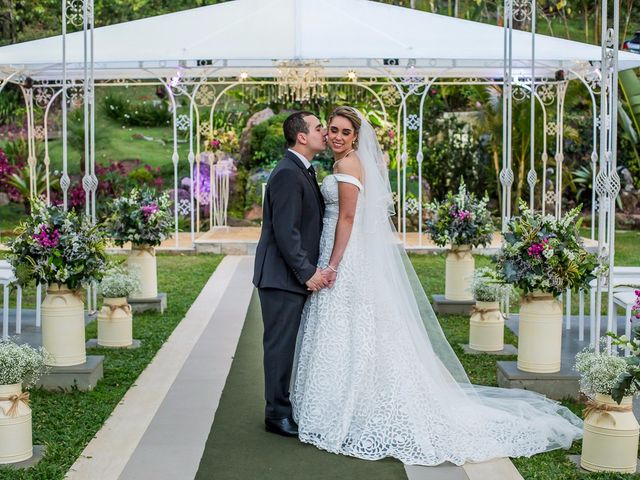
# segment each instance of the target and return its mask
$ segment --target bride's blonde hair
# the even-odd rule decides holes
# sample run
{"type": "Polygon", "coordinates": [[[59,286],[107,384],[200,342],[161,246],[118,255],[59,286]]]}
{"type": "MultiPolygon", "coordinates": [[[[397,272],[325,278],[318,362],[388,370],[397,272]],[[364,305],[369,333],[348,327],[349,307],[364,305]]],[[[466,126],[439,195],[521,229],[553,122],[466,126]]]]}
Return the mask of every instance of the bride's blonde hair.
{"type": "Polygon", "coordinates": [[[362,124],[361,120],[356,110],[351,107],[347,106],[339,106],[334,109],[330,115],[328,119],[328,125],[336,117],[342,117],[350,121],[354,128],[355,137],[353,141],[353,147],[356,151],[358,147],[358,137],[360,128],[362,124]]]}

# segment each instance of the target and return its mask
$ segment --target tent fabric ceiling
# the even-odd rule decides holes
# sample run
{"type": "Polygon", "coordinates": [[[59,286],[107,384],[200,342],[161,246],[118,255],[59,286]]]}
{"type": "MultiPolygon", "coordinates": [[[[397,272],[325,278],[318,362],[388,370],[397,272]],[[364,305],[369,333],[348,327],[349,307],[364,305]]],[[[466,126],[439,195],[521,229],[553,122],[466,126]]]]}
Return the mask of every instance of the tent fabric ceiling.
{"type": "MultiPolygon", "coordinates": [[[[365,0],[235,0],[229,2],[98,28],[94,31],[95,79],[147,79],[170,76],[182,65],[190,76],[233,77],[245,71],[253,78],[275,77],[282,61],[309,62],[322,66],[324,77],[344,78],[349,70],[355,70],[360,77],[402,76],[408,65],[415,64],[416,72],[424,76],[447,78],[470,77],[502,78],[504,28],[365,0]]],[[[61,78],[62,36],[0,47],[0,73],[4,77],[17,70],[38,80],[56,80],[61,78]]],[[[536,35],[536,75],[550,77],[559,69],[584,72],[593,69],[601,57],[601,47],[542,35],[536,35]]],[[[531,33],[513,31],[513,62],[515,75],[531,74],[531,33]]],[[[83,32],[67,34],[67,67],[69,78],[83,78],[83,32]]],[[[619,58],[620,70],[640,66],[640,55],[620,51],[619,58]]]]}

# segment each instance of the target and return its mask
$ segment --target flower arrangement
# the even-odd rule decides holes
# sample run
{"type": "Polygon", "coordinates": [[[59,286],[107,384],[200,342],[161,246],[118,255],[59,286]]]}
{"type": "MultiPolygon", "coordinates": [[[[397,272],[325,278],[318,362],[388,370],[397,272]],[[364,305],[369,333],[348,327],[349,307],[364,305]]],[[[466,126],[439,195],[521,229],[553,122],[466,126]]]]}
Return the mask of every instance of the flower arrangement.
{"type": "Polygon", "coordinates": [[[378,142],[381,147],[382,151],[392,151],[396,146],[397,140],[397,136],[396,132],[394,128],[390,123],[387,123],[382,126],[375,129],[378,142]]]}
{"type": "Polygon", "coordinates": [[[597,352],[587,349],[577,354],[576,359],[575,370],[581,374],[581,391],[587,396],[592,397],[598,394],[611,395],[619,404],[623,397],[637,394],[640,387],[640,382],[636,381],[625,382],[621,384],[620,379],[632,376],[629,363],[624,357],[612,355],[605,351],[597,352]]]}
{"type": "Polygon", "coordinates": [[[579,236],[579,227],[582,221],[578,219],[580,209],[576,208],[567,213],[562,219],[558,220],[551,215],[542,215],[531,211],[525,203],[521,201],[520,206],[521,215],[511,219],[504,235],[504,243],[498,259],[499,268],[506,281],[523,290],[525,294],[537,291],[559,295],[568,288],[574,289],[584,286],[595,277],[594,272],[598,266],[597,256],[586,251],[579,236]]]}
{"type": "Polygon", "coordinates": [[[114,298],[127,297],[140,290],[140,282],[138,273],[125,268],[119,265],[112,265],[106,272],[99,286],[99,289],[104,297],[109,298],[114,298]]]}
{"type": "Polygon", "coordinates": [[[608,331],[607,336],[612,337],[612,345],[618,346],[629,350],[632,355],[627,357],[622,357],[627,367],[625,371],[621,372],[615,380],[611,395],[616,402],[621,403],[623,397],[635,394],[640,391],[640,327],[636,326],[632,331],[632,337],[630,338],[625,335],[618,335],[608,331]]]}
{"type": "Polygon", "coordinates": [[[633,318],[638,319],[640,319],[640,290],[635,290],[634,292],[636,296],[636,300],[634,305],[632,306],[631,313],[631,318],[628,319],[628,321],[632,321],[633,318]]]}
{"type": "Polygon", "coordinates": [[[38,199],[32,202],[32,215],[16,229],[18,236],[10,242],[10,250],[9,261],[14,268],[19,283],[24,286],[34,280],[38,283],[65,285],[72,290],[77,290],[84,284],[101,280],[106,264],[104,232],[87,218],[72,211],[65,212],[61,206],[47,206],[38,199]]]}
{"type": "Polygon", "coordinates": [[[515,288],[510,284],[506,283],[495,270],[487,267],[483,267],[474,271],[474,275],[470,287],[475,299],[482,302],[494,302],[508,299],[515,300],[515,288]]]}
{"type": "Polygon", "coordinates": [[[427,212],[430,217],[426,222],[427,228],[434,242],[439,246],[443,247],[450,243],[454,248],[461,245],[471,245],[476,246],[490,244],[494,227],[490,213],[487,208],[488,198],[477,200],[474,194],[468,192],[463,181],[456,195],[448,192],[446,200],[440,202],[434,201],[427,206],[427,212]]]}
{"type": "Polygon", "coordinates": [[[115,243],[120,246],[129,241],[134,245],[157,246],[170,235],[173,225],[172,217],[170,213],[170,201],[167,194],[158,195],[151,189],[133,189],[128,196],[123,196],[115,199],[111,204],[111,214],[107,220],[106,224],[115,243]]]}
{"type": "Polygon", "coordinates": [[[230,153],[239,150],[239,140],[234,130],[227,130],[215,129],[210,133],[208,137],[204,142],[205,151],[217,152],[218,151],[230,153]]]}
{"type": "Polygon", "coordinates": [[[45,363],[46,353],[42,347],[36,349],[27,344],[18,345],[12,341],[7,340],[5,341],[0,341],[0,385],[9,385],[26,382],[25,388],[35,385],[37,381],[48,369],[45,363]]]}

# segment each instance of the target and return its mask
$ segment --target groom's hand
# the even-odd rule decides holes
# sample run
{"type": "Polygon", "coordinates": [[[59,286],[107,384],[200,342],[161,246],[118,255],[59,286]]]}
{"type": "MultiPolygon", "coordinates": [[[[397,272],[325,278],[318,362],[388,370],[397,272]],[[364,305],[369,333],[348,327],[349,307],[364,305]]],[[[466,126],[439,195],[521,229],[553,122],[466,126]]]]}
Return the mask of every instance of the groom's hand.
{"type": "Polygon", "coordinates": [[[317,268],[315,273],[306,283],[308,290],[315,292],[327,286],[327,282],[322,273],[322,270],[319,268],[317,268]]]}

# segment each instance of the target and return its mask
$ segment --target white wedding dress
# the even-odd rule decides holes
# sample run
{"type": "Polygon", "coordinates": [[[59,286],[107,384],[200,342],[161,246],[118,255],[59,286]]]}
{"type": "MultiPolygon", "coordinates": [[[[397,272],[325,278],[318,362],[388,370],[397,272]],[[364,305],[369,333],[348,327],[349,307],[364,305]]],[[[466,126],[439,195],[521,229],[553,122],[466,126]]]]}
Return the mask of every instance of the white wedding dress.
{"type": "Polygon", "coordinates": [[[319,265],[326,265],[331,254],[338,215],[338,182],[355,184],[360,190],[352,232],[341,262],[335,285],[311,295],[304,309],[297,343],[291,393],[294,417],[299,427],[299,438],[324,450],[371,460],[394,457],[406,464],[435,465],[448,461],[458,465],[501,457],[527,456],[557,448],[568,448],[582,433],[582,422],[566,408],[533,392],[471,385],[447,342],[401,245],[397,241],[380,199],[380,165],[366,155],[378,155],[377,149],[370,144],[371,152],[362,147],[358,150],[364,173],[364,186],[354,177],[338,173],[326,177],[321,187],[326,206],[320,249],[319,265]],[[374,198],[366,196],[369,186],[376,191],[374,198]],[[366,210],[375,208],[384,213],[377,216],[366,210]]]}

